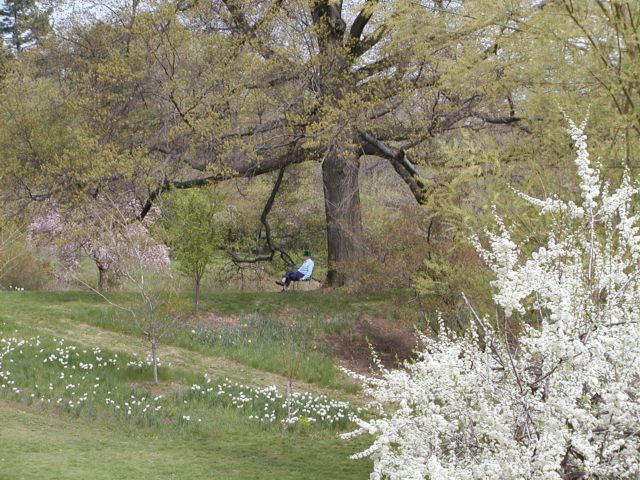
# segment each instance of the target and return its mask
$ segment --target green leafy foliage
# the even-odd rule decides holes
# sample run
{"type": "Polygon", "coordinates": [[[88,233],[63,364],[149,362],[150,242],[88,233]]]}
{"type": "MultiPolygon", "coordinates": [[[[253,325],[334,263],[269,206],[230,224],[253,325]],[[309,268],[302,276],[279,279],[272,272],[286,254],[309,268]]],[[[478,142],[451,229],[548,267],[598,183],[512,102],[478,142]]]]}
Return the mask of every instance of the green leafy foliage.
{"type": "Polygon", "coordinates": [[[167,202],[168,220],[164,223],[174,258],[177,262],[177,268],[182,274],[193,279],[195,294],[195,310],[199,307],[201,281],[207,269],[213,261],[222,244],[222,229],[221,225],[222,197],[210,191],[201,188],[182,192],[176,192],[167,202]]]}
{"type": "Polygon", "coordinates": [[[0,290],[37,290],[45,286],[52,278],[52,269],[48,262],[38,258],[28,247],[26,229],[23,224],[19,224],[0,216],[0,290]]]}

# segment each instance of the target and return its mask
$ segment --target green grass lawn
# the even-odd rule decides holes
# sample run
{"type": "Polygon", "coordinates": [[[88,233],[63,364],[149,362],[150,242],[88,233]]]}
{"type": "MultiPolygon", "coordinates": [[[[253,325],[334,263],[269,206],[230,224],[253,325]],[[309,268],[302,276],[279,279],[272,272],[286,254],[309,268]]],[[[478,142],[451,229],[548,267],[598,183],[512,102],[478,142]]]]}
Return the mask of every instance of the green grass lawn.
{"type": "Polygon", "coordinates": [[[365,479],[370,466],[367,461],[350,461],[348,455],[363,445],[354,445],[340,440],[329,434],[304,435],[274,430],[266,431],[257,429],[230,411],[216,411],[216,420],[209,432],[192,435],[181,435],[137,430],[120,425],[91,421],[81,418],[70,418],[66,415],[29,409],[24,406],[0,402],[0,480],[41,480],[174,479],[178,480],[201,479],[365,479]]]}
{"type": "Polygon", "coordinates": [[[204,309],[220,311],[225,313],[238,314],[258,311],[264,313],[281,314],[287,312],[293,315],[299,314],[303,317],[313,317],[326,319],[333,317],[344,317],[351,318],[365,315],[376,316],[383,316],[388,319],[411,320],[417,320],[416,304],[412,305],[413,297],[411,293],[403,291],[398,291],[347,293],[338,290],[332,291],[315,290],[311,291],[291,291],[286,293],[260,292],[224,292],[203,294],[202,301],[204,309]]]}
{"type": "MultiPolygon", "coordinates": [[[[280,415],[271,420],[257,420],[267,406],[265,394],[248,386],[286,385],[276,361],[279,339],[270,322],[282,315],[294,315],[311,339],[343,327],[361,315],[393,311],[397,300],[375,295],[349,296],[322,292],[300,292],[289,295],[254,293],[223,293],[206,295],[204,307],[248,319],[235,330],[227,332],[223,343],[209,343],[185,328],[161,348],[161,385],[150,385],[151,369],[142,362],[149,347],[126,319],[120,317],[96,295],[80,292],[0,292],[0,340],[0,371],[12,371],[9,376],[0,377],[0,479],[249,479],[366,479],[371,466],[369,460],[350,461],[349,456],[367,447],[361,439],[356,443],[339,439],[338,433],[353,428],[344,416],[340,421],[325,420],[299,407],[299,420],[288,428],[282,425],[282,398],[268,406],[280,415]],[[205,396],[204,372],[214,379],[205,396]],[[247,403],[235,403],[244,394],[256,397],[247,403]],[[231,385],[224,377],[243,382],[248,387],[231,385]],[[224,396],[215,393],[224,386],[224,396]]],[[[335,399],[350,400],[354,406],[361,401],[338,374],[329,354],[309,351],[307,370],[294,384],[295,388],[335,399]]]]}

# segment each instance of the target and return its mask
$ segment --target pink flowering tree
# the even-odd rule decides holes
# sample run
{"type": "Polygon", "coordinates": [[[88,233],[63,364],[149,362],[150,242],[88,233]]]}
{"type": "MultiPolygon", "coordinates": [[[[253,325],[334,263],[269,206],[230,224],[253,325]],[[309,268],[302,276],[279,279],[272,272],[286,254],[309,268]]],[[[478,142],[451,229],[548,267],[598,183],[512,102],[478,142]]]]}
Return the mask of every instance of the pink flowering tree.
{"type": "Polygon", "coordinates": [[[169,250],[164,244],[154,241],[148,230],[158,216],[159,212],[154,211],[141,222],[136,219],[136,214],[141,208],[136,201],[129,199],[115,201],[109,198],[99,198],[95,201],[78,209],[60,208],[52,204],[47,205],[29,226],[29,239],[35,245],[46,250],[58,259],[58,274],[64,278],[74,275],[79,265],[79,258],[83,253],[94,262],[98,271],[98,290],[106,291],[109,277],[116,278],[122,277],[128,262],[141,260],[146,266],[152,269],[162,268],[169,265],[169,250]]]}
{"type": "Polygon", "coordinates": [[[634,206],[639,186],[626,175],[617,189],[602,181],[598,169],[590,163],[583,123],[579,127],[570,122],[569,132],[575,144],[581,198],[577,203],[559,198],[537,199],[524,194],[519,195],[552,221],[545,245],[526,255],[512,239],[505,224],[499,219],[497,233],[487,232],[486,241],[475,240],[477,248],[494,273],[495,302],[502,314],[497,321],[474,314],[474,325],[461,337],[441,325],[438,338],[422,337],[422,347],[417,360],[396,371],[382,368],[378,375],[370,377],[351,374],[361,381],[376,415],[356,420],[359,428],[345,437],[372,434],[372,445],[355,457],[369,456],[375,461],[371,479],[413,480],[500,479],[640,479],[640,219],[634,206]],[[517,315],[525,322],[521,335],[508,334],[504,322],[517,315]]]}
{"type": "Polygon", "coordinates": [[[168,247],[154,239],[149,230],[150,226],[159,219],[159,210],[152,210],[143,223],[137,220],[136,215],[142,206],[130,200],[115,201],[111,198],[102,197],[95,203],[76,210],[49,208],[31,224],[30,237],[33,242],[48,249],[58,257],[61,268],[66,275],[73,275],[79,264],[78,259],[83,253],[94,261],[99,271],[98,289],[85,285],[99,295],[119,312],[124,312],[148,342],[150,349],[150,363],[153,373],[153,380],[157,384],[159,380],[159,350],[162,339],[172,332],[185,310],[169,265],[168,247]],[[123,280],[131,294],[119,302],[105,294],[107,273],[123,280]]]}
{"type": "Polygon", "coordinates": [[[167,248],[155,242],[141,222],[131,223],[129,215],[124,215],[120,209],[114,213],[113,224],[119,226],[115,251],[125,251],[125,261],[117,263],[119,275],[124,279],[132,294],[120,303],[116,303],[105,295],[100,294],[106,301],[118,309],[126,313],[140,333],[145,337],[149,344],[154,384],[158,384],[160,360],[158,354],[162,340],[174,330],[186,310],[183,299],[176,287],[176,282],[168,265],[167,248]]]}

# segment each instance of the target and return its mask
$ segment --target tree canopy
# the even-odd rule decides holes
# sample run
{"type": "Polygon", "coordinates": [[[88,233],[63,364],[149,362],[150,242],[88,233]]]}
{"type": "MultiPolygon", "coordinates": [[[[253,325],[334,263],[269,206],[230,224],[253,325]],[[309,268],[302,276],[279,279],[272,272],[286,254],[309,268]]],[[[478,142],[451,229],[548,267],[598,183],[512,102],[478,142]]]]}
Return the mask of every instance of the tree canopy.
{"type": "MultiPolygon", "coordinates": [[[[122,2],[90,21],[70,21],[12,67],[2,95],[0,140],[6,159],[3,194],[15,201],[51,200],[77,201],[105,189],[127,190],[144,205],[139,215],[142,219],[162,192],[275,172],[303,161],[321,164],[330,284],[341,285],[355,274],[349,266],[361,261],[365,251],[358,173],[363,161],[376,157],[389,163],[416,202],[437,213],[451,204],[447,189],[460,179],[470,202],[487,177],[520,168],[519,177],[532,182],[547,174],[553,158],[570,152],[556,132],[563,110],[570,114],[591,106],[601,144],[593,144],[594,151],[616,150],[610,157],[632,167],[632,151],[638,140],[638,116],[637,7],[629,2],[513,1],[293,1],[276,0],[249,2],[236,0],[135,2],[122,2]]],[[[266,241],[262,249],[273,253],[274,243],[266,241]]]]}

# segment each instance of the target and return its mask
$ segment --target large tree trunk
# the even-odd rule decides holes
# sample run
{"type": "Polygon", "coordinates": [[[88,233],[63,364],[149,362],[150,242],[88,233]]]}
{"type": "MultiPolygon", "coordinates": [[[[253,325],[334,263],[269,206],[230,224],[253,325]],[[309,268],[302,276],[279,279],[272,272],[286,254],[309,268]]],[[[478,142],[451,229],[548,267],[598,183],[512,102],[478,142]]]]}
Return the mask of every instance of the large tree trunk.
{"type": "Polygon", "coordinates": [[[358,181],[359,163],[359,158],[356,152],[338,152],[333,147],[322,164],[323,181],[327,230],[328,264],[327,283],[331,286],[342,286],[352,280],[356,271],[354,267],[363,258],[364,246],[358,181]]]}
{"type": "MultiPolygon", "coordinates": [[[[358,144],[349,136],[350,127],[346,125],[338,125],[335,131],[338,137],[325,140],[331,142],[322,165],[327,233],[328,265],[327,282],[329,286],[342,286],[353,279],[356,264],[362,260],[364,248],[358,180],[359,166],[359,152],[352,145],[358,144]]],[[[346,30],[346,24],[342,16],[343,2],[330,0],[314,0],[312,4],[312,17],[316,30],[320,57],[318,64],[317,90],[322,105],[339,109],[345,96],[357,88],[350,71],[351,61],[349,48],[342,44],[346,30]]]]}

